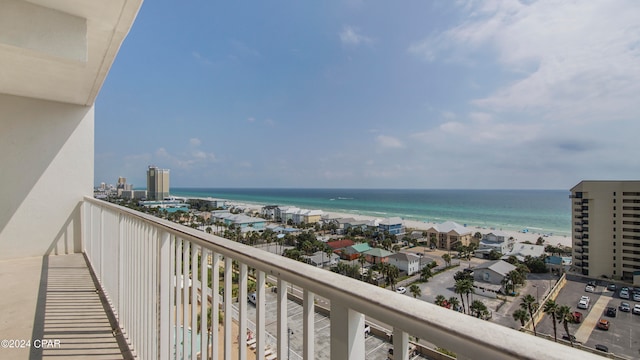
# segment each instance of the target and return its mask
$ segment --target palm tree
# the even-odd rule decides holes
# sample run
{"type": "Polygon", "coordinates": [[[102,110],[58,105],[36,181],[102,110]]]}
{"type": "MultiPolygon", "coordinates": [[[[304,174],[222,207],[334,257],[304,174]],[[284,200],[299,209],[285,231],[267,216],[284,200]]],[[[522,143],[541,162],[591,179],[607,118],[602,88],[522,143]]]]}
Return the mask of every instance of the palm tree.
{"type": "Polygon", "coordinates": [[[466,279],[462,279],[456,281],[454,288],[455,294],[459,294],[461,301],[462,307],[465,314],[467,313],[467,309],[465,307],[465,303],[463,298],[463,294],[465,294],[467,298],[467,307],[469,304],[469,294],[473,292],[473,284],[470,280],[466,279]]]}
{"type": "Polygon", "coordinates": [[[459,309],[460,303],[460,302],[457,297],[453,296],[447,300],[450,305],[451,303],[451,307],[452,309],[457,311],[459,309]]]}
{"type": "Polygon", "coordinates": [[[421,291],[420,287],[416,284],[412,284],[409,289],[409,290],[415,299],[416,298],[419,296],[421,296],[421,291]]]}
{"type": "Polygon", "coordinates": [[[435,304],[439,306],[444,306],[446,299],[444,295],[438,294],[435,299],[435,304]]]}
{"type": "Polygon", "coordinates": [[[559,307],[559,306],[554,300],[550,299],[545,302],[545,303],[543,307],[543,311],[548,314],[551,314],[553,321],[554,341],[558,342],[557,341],[556,317],[559,307]]]}
{"type": "Polygon", "coordinates": [[[428,282],[430,277],[434,276],[431,270],[432,268],[428,265],[421,270],[421,273],[420,280],[424,282],[428,282]]]}
{"type": "Polygon", "coordinates": [[[360,263],[361,267],[361,274],[364,274],[363,268],[365,263],[366,263],[366,255],[362,253],[363,254],[360,254],[358,258],[358,262],[360,263]]]}
{"type": "Polygon", "coordinates": [[[524,327],[526,322],[530,319],[529,313],[526,310],[522,309],[517,309],[512,315],[515,321],[520,321],[522,327],[524,327]]]}
{"type": "Polygon", "coordinates": [[[534,335],[537,336],[537,333],[535,324],[535,320],[533,317],[533,313],[537,310],[538,306],[537,302],[536,304],[536,299],[530,294],[526,294],[521,300],[520,307],[528,312],[532,320],[532,324],[534,332],[534,335]]]}
{"type": "Polygon", "coordinates": [[[573,340],[569,332],[568,324],[573,321],[574,321],[574,317],[569,306],[565,305],[561,305],[557,310],[556,316],[558,320],[559,324],[560,322],[562,323],[565,330],[566,334],[570,341],[572,347],[573,345],[573,340]]]}
{"type": "Polygon", "coordinates": [[[399,276],[399,270],[397,266],[393,265],[388,265],[384,268],[386,268],[387,279],[388,283],[392,288],[392,289],[396,289],[395,288],[396,281],[399,276]]]}
{"type": "Polygon", "coordinates": [[[451,256],[448,254],[444,254],[443,256],[442,254],[442,259],[444,260],[447,265],[447,267],[451,266],[451,256]]]}
{"type": "Polygon", "coordinates": [[[486,306],[482,301],[478,300],[474,300],[471,305],[470,307],[470,311],[473,315],[474,312],[476,316],[478,318],[487,314],[488,314],[488,310],[486,306]]]}

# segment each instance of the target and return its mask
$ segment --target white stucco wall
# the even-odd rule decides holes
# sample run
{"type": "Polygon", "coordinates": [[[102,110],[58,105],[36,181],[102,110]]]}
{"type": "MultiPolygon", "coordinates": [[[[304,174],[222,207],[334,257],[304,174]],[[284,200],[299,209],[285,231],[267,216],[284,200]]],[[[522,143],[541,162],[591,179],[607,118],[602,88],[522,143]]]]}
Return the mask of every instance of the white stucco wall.
{"type": "Polygon", "coordinates": [[[0,209],[0,260],[16,258],[75,252],[81,251],[80,203],[85,195],[92,195],[94,167],[94,108],[0,94],[0,198],[2,202],[0,209]]]}

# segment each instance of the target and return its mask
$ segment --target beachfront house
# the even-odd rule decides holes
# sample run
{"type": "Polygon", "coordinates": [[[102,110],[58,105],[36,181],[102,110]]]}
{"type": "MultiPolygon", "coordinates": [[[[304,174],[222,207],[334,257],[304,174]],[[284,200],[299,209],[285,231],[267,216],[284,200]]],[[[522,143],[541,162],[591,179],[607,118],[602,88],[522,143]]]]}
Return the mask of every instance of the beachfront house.
{"type": "Polygon", "coordinates": [[[400,270],[404,272],[410,276],[420,271],[420,257],[412,253],[408,253],[400,252],[388,256],[388,263],[396,266],[400,270]]]}
{"type": "Polygon", "coordinates": [[[293,216],[299,209],[299,208],[291,206],[286,206],[282,207],[278,206],[278,207],[274,209],[275,217],[275,221],[282,222],[280,223],[286,224],[290,221],[289,220],[293,221],[293,216]]]}
{"type": "Polygon", "coordinates": [[[320,221],[323,214],[323,210],[316,210],[300,209],[293,214],[292,220],[294,224],[303,224],[301,223],[309,224],[316,223],[320,221]]]}
{"type": "Polygon", "coordinates": [[[436,239],[436,246],[441,249],[454,250],[458,244],[465,245],[469,245],[473,240],[472,230],[464,226],[452,221],[447,221],[436,225],[435,225],[426,230],[428,239],[436,239]]]}
{"type": "Polygon", "coordinates": [[[278,205],[266,205],[268,206],[263,206],[260,211],[261,216],[265,219],[268,220],[275,220],[276,218],[276,214],[278,207],[278,205]]]}
{"type": "Polygon", "coordinates": [[[488,258],[491,251],[496,251],[501,254],[505,254],[511,251],[513,244],[513,238],[506,233],[497,230],[486,234],[484,234],[478,245],[478,248],[475,252],[475,256],[481,258],[488,258]]]}
{"type": "Polygon", "coordinates": [[[211,214],[214,221],[221,221],[228,227],[232,225],[232,224],[241,229],[242,232],[251,231],[262,231],[265,229],[266,221],[261,218],[252,217],[242,214],[234,214],[227,212],[215,212],[211,214]]]}
{"type": "Polygon", "coordinates": [[[405,233],[405,229],[403,224],[403,220],[399,217],[392,217],[390,218],[386,218],[378,223],[378,231],[383,232],[387,232],[393,235],[401,235],[405,233]]]}
{"type": "Polygon", "coordinates": [[[528,244],[522,243],[517,243],[513,245],[512,250],[504,254],[502,258],[504,260],[508,259],[511,256],[515,256],[519,262],[523,262],[528,255],[535,258],[542,256],[545,252],[545,247],[541,245],[528,244]]]}

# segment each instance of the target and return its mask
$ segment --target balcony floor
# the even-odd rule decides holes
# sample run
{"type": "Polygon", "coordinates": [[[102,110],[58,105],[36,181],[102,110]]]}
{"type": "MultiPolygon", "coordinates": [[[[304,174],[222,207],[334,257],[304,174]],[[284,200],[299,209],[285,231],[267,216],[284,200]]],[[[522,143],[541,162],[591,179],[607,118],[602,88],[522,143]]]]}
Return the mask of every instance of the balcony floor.
{"type": "Polygon", "coordinates": [[[121,336],[117,338],[112,335],[111,313],[106,311],[83,255],[79,254],[63,255],[0,261],[0,308],[2,312],[0,323],[0,339],[25,340],[22,348],[8,348],[4,342],[0,348],[0,359],[10,359],[72,358],[79,359],[121,359],[131,357],[122,354],[131,354],[121,336]],[[47,339],[41,343],[35,339],[47,339]]]}

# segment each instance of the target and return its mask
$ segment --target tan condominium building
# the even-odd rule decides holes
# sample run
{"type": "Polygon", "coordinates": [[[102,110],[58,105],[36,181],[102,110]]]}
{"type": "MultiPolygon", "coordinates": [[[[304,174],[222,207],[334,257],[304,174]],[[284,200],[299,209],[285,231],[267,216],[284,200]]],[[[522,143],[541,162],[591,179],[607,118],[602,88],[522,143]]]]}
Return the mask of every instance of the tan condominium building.
{"type": "Polygon", "coordinates": [[[573,264],[585,275],[592,277],[603,277],[619,279],[640,285],[640,181],[582,181],[571,189],[573,260],[573,264]]]}
{"type": "Polygon", "coordinates": [[[169,197],[170,187],[170,173],[169,169],[161,169],[155,166],[149,166],[147,172],[147,196],[148,200],[156,200],[160,201],[165,199],[169,197]]]}

